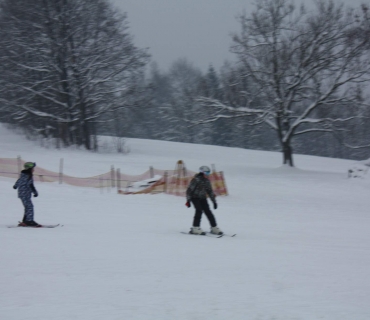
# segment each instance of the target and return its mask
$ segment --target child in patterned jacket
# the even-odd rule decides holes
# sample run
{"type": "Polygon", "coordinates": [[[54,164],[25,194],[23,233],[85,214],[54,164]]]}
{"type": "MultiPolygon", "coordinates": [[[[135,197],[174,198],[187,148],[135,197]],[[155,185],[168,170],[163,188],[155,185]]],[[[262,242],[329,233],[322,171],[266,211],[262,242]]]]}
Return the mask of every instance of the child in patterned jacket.
{"type": "Polygon", "coordinates": [[[31,193],[36,197],[38,196],[38,193],[34,186],[33,179],[33,173],[36,163],[32,162],[26,162],[24,165],[24,170],[21,171],[20,179],[18,179],[13,187],[14,189],[18,189],[18,196],[24,205],[25,211],[22,222],[18,225],[20,226],[37,227],[41,226],[36,222],[34,220],[34,209],[33,204],[31,200],[31,193]]]}

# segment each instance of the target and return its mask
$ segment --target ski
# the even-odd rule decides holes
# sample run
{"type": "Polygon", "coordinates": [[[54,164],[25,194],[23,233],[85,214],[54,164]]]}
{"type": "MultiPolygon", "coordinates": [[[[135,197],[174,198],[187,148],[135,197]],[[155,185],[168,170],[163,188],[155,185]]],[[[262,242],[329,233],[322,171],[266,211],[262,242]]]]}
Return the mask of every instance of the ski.
{"type": "Polygon", "coordinates": [[[48,225],[32,226],[26,226],[12,225],[8,225],[5,227],[10,228],[54,228],[59,226],[61,224],[54,224],[52,225],[48,225]]]}
{"type": "Polygon", "coordinates": [[[218,235],[210,233],[205,232],[201,234],[195,234],[188,232],[182,232],[180,233],[189,235],[198,236],[204,236],[208,237],[219,238],[223,237],[223,235],[218,235]]]}
{"type": "MultiPolygon", "coordinates": [[[[238,234],[226,234],[224,233],[220,236],[230,237],[234,237],[238,234]]],[[[207,234],[215,236],[219,236],[217,235],[213,235],[215,234],[209,233],[207,231],[207,234]]]]}

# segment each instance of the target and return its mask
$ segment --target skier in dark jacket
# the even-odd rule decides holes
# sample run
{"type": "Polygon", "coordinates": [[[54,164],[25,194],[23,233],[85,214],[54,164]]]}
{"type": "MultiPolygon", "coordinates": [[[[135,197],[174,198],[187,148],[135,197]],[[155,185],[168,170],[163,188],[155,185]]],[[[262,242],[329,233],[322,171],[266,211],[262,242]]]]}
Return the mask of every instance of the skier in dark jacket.
{"type": "Polygon", "coordinates": [[[193,226],[190,231],[190,233],[197,234],[206,234],[200,227],[201,219],[203,211],[208,219],[211,226],[211,233],[215,234],[222,235],[223,233],[217,226],[216,220],[208,205],[207,197],[208,195],[213,203],[214,209],[217,209],[216,197],[212,189],[211,183],[207,177],[211,171],[209,167],[205,166],[201,166],[199,169],[199,173],[194,176],[189,185],[187,189],[186,194],[187,199],[186,206],[190,208],[192,202],[195,208],[195,213],[193,221],[193,226]]]}
{"type": "Polygon", "coordinates": [[[21,175],[19,179],[18,179],[13,187],[14,189],[18,189],[18,196],[21,200],[24,206],[25,211],[22,222],[18,226],[29,226],[36,227],[41,226],[34,221],[34,209],[33,204],[31,200],[31,193],[36,197],[38,196],[38,193],[34,186],[33,181],[33,173],[36,163],[30,162],[26,162],[24,165],[24,170],[21,171],[21,175]]]}

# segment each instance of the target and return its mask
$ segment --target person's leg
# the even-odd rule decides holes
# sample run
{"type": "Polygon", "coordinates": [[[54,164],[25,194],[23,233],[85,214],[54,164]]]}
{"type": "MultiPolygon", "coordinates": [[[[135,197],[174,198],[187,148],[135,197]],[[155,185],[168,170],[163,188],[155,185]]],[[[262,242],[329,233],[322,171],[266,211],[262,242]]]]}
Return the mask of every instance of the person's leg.
{"type": "MultiPolygon", "coordinates": [[[[23,222],[27,221],[26,220],[26,208],[24,205],[24,213],[22,221],[23,222]]],[[[23,200],[22,203],[23,205],[23,200]]]]}
{"type": "Polygon", "coordinates": [[[195,210],[195,214],[193,220],[193,227],[200,227],[202,213],[203,211],[202,206],[200,202],[200,199],[194,198],[192,198],[191,201],[193,203],[195,210]]]}
{"type": "Polygon", "coordinates": [[[216,220],[214,216],[209,207],[209,205],[207,199],[200,199],[199,204],[207,217],[212,228],[217,226],[216,220]]]}
{"type": "Polygon", "coordinates": [[[33,221],[34,219],[34,209],[33,204],[30,198],[21,198],[21,200],[24,206],[25,209],[24,220],[22,221],[26,222],[33,221]]]}

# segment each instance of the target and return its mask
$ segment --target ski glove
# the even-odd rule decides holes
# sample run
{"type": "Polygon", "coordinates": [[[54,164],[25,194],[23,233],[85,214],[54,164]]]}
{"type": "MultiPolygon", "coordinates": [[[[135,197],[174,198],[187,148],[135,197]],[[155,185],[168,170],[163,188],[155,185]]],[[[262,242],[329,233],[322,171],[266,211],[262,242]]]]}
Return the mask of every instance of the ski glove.
{"type": "Polygon", "coordinates": [[[34,195],[34,197],[38,197],[38,192],[35,192],[34,195]]]}
{"type": "Polygon", "coordinates": [[[14,184],[13,189],[17,189],[17,188],[14,184]]]}
{"type": "Polygon", "coordinates": [[[218,206],[217,203],[218,202],[213,202],[213,206],[215,210],[216,210],[218,206]]]}
{"type": "Polygon", "coordinates": [[[185,205],[189,208],[191,207],[191,205],[190,201],[187,201],[185,205]]]}

